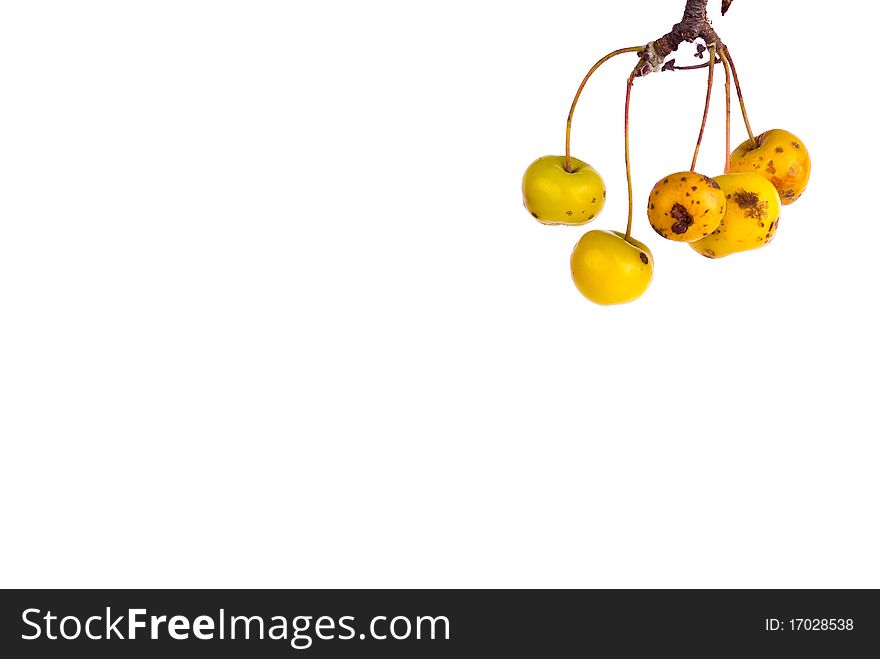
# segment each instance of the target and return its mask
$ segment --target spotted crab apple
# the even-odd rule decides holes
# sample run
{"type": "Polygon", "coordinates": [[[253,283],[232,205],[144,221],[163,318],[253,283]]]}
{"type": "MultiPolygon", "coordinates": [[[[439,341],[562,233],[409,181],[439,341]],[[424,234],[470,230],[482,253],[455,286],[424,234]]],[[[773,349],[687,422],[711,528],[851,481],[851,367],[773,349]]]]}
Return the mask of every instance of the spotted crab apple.
{"type": "Polygon", "coordinates": [[[727,203],[724,193],[718,183],[710,177],[692,172],[680,172],[665,177],[658,182],[650,193],[648,203],[648,217],[653,228],[662,237],[673,241],[690,243],[701,239],[709,235],[718,228],[725,214],[727,203]]]}
{"type": "Polygon", "coordinates": [[[754,138],[754,142],[748,140],[742,143],[731,155],[731,173],[757,173],[765,177],[776,187],[783,205],[790,205],[799,199],[807,187],[811,172],[811,159],[806,146],[802,140],[791,133],[780,129],[774,129],[761,134],[754,138]]]}
{"type": "Polygon", "coordinates": [[[778,229],[781,209],[781,202],[775,187],[764,176],[752,172],[719,176],[716,179],[727,199],[727,209],[720,226],[709,236],[691,245],[694,250],[708,258],[722,258],[733,254],[762,248],[769,244],[775,236],[778,229]]]}

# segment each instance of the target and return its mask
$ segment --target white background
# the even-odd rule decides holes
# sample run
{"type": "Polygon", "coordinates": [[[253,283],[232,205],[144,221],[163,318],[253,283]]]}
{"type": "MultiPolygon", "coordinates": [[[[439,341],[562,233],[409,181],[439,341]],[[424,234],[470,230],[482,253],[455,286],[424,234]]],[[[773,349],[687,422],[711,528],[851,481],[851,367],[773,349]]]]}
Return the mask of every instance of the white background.
{"type": "MultiPolygon", "coordinates": [[[[660,37],[680,17],[683,1],[283,2],[129,0],[0,2],[0,584],[5,586],[358,587],[880,587],[876,402],[878,378],[876,120],[866,96],[875,54],[876,4],[859,2],[857,21],[812,2],[737,0],[726,19],[711,0],[715,25],[735,56],[756,131],[786,127],[811,147],[815,175],[803,200],[787,209],[772,247],[714,263],[652,234],[642,207],[655,180],[688,167],[705,94],[705,71],[657,75],[638,81],[634,92],[633,139],[637,237],[648,242],[656,258],[656,280],[645,298],[625,308],[599,308],[581,298],[570,281],[567,256],[584,230],[541,227],[522,209],[519,185],[524,168],[537,156],[562,153],[567,106],[584,72],[605,52],[660,37]]],[[[621,106],[634,55],[608,64],[588,90],[574,124],[575,154],[604,173],[609,205],[592,228],[621,229],[626,222],[621,106]]],[[[723,166],[723,79],[721,74],[700,170],[717,175],[723,166]]],[[[746,137],[737,118],[735,144],[746,137]]]]}

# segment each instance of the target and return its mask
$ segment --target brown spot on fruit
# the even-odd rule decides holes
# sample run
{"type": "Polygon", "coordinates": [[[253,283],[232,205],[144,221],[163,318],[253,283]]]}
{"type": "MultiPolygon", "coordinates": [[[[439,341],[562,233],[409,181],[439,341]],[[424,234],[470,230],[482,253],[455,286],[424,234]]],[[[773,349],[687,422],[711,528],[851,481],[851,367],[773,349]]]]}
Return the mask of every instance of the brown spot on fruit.
{"type": "Polygon", "coordinates": [[[536,212],[532,212],[531,215],[536,219],[540,219],[538,214],[536,212]]]}
{"type": "Polygon", "coordinates": [[[784,149],[781,147],[776,147],[775,152],[780,154],[784,153],[784,149]]]}
{"type": "Polygon", "coordinates": [[[792,146],[797,150],[799,150],[802,148],[800,144],[797,142],[792,142],[792,146]]]}
{"type": "Polygon", "coordinates": [[[589,220],[587,221],[592,220],[597,216],[595,214],[591,215],[588,219],[589,220]]]}
{"type": "Polygon", "coordinates": [[[694,219],[688,212],[686,208],[680,204],[675,204],[672,209],[671,214],[672,218],[676,220],[671,229],[674,234],[679,235],[685,234],[694,223],[694,219]]]}
{"type": "Polygon", "coordinates": [[[668,178],[664,180],[664,184],[668,184],[669,183],[669,179],[668,178]]]}
{"type": "Polygon", "coordinates": [[[642,264],[648,265],[649,263],[649,259],[648,257],[644,252],[640,253],[640,260],[644,263],[642,264]]]}
{"type": "Polygon", "coordinates": [[[597,203],[597,199],[594,197],[591,202],[591,204],[595,204],[597,203]]]}
{"type": "Polygon", "coordinates": [[[682,177],[681,180],[681,182],[685,182],[687,181],[687,177],[682,177]]]}
{"type": "Polygon", "coordinates": [[[703,180],[711,187],[714,189],[720,189],[720,185],[713,179],[707,176],[702,176],[703,180]]]}
{"type": "Polygon", "coordinates": [[[697,186],[692,186],[691,190],[695,192],[698,190],[697,186]]]}
{"type": "Polygon", "coordinates": [[[566,210],[566,215],[569,216],[573,216],[573,211],[569,210],[567,212],[566,210]]]}
{"type": "Polygon", "coordinates": [[[768,164],[766,170],[769,174],[774,175],[778,172],[777,171],[774,165],[774,163],[771,159],[768,164]]]}
{"type": "Polygon", "coordinates": [[[743,190],[739,190],[733,194],[734,202],[744,211],[745,215],[751,219],[762,220],[766,218],[769,204],[767,201],[762,202],[756,193],[743,190]]]}

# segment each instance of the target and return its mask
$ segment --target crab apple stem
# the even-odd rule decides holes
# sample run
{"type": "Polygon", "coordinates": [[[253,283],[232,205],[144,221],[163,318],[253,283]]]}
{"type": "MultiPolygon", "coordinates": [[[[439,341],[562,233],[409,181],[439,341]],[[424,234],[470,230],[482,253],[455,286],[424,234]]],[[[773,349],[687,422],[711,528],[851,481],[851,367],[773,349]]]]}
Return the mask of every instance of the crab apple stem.
{"type": "Polygon", "coordinates": [[[758,145],[751,127],[743,97],[740,81],[733,59],[728,48],[725,46],[722,50],[722,58],[726,58],[730,66],[742,112],[743,118],[749,137],[752,148],[757,148],[758,145]]]}
{"type": "Polygon", "coordinates": [[[731,73],[729,64],[722,53],[721,58],[725,71],[726,118],[726,144],[724,173],[729,175],[731,163],[731,73]]]}
{"type": "Polygon", "coordinates": [[[572,173],[571,158],[571,136],[573,117],[580,98],[589,80],[600,67],[611,59],[619,55],[638,52],[644,50],[644,46],[637,46],[617,50],[610,53],[601,59],[592,67],[583,80],[575,96],[568,116],[566,132],[566,151],[565,168],[567,172],[572,173]]]}
{"type": "Polygon", "coordinates": [[[627,180],[628,196],[628,216],[626,234],[626,239],[629,240],[631,236],[633,225],[633,189],[631,168],[630,147],[630,115],[631,95],[635,77],[636,77],[636,70],[628,77],[627,86],[624,118],[625,120],[624,132],[625,138],[625,159],[627,180]]]}
{"type": "Polygon", "coordinates": [[[702,122],[694,154],[690,171],[695,172],[699,154],[706,128],[710,107],[713,90],[715,61],[716,57],[716,46],[713,44],[710,48],[709,61],[708,86],[702,122]]]}

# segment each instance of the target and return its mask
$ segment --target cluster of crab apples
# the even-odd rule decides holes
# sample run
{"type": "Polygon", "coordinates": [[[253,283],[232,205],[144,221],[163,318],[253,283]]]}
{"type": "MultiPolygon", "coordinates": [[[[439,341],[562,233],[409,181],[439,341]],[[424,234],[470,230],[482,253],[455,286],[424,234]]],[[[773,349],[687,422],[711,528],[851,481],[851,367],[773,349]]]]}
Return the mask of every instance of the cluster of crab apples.
{"type": "MultiPolygon", "coordinates": [[[[776,236],[782,206],[794,203],[806,189],[811,169],[810,155],[803,142],[791,133],[779,129],[769,131],[746,141],[731,154],[728,173],[714,178],[690,171],[671,174],[658,181],[648,196],[647,213],[652,228],[664,239],[687,244],[702,256],[715,259],[765,247],[776,236]]],[[[637,299],[648,289],[653,277],[654,259],[647,246],[624,233],[608,231],[592,231],[581,237],[571,257],[572,278],[579,291],[588,299],[602,305],[624,304],[637,299]]],[[[537,160],[526,171],[523,181],[524,205],[533,217],[543,224],[581,226],[593,221],[605,206],[606,190],[602,178],[589,164],[572,158],[568,167],[565,157],[549,156],[537,160]]]]}

